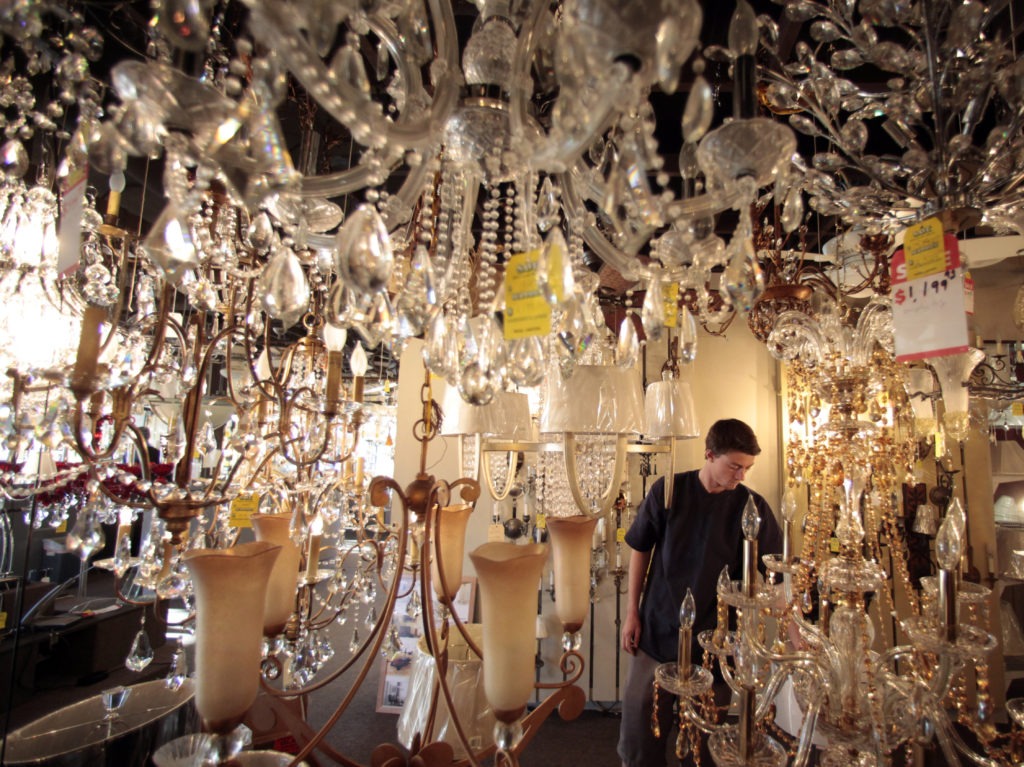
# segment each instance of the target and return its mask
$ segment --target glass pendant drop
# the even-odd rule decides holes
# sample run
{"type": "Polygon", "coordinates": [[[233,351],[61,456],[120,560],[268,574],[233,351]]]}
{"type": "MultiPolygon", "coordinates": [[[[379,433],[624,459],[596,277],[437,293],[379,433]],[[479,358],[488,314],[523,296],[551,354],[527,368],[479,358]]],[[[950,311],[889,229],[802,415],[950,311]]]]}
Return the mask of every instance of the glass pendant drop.
{"type": "Polygon", "coordinates": [[[684,307],[680,310],[679,319],[679,329],[680,333],[679,342],[679,360],[684,363],[689,363],[694,361],[697,355],[698,336],[696,320],[693,315],[688,309],[684,307]]]}
{"type": "Polygon", "coordinates": [[[290,327],[309,309],[310,289],[300,262],[296,254],[290,248],[279,246],[274,252],[257,281],[256,290],[261,296],[262,306],[270,317],[280,320],[286,328],[290,327]]]}
{"type": "Polygon", "coordinates": [[[543,381],[545,356],[541,338],[534,336],[511,341],[508,346],[508,374],[511,381],[518,386],[531,387],[539,385],[543,381]]]}
{"type": "Polygon", "coordinates": [[[627,313],[620,325],[616,350],[616,365],[621,368],[633,368],[639,358],[640,350],[639,340],[633,318],[631,313],[627,313]]]}
{"type": "Polygon", "coordinates": [[[386,286],[394,266],[394,256],[389,236],[383,221],[375,208],[364,203],[343,224],[336,238],[336,265],[339,276],[356,290],[363,293],[375,293],[386,286]]]}
{"type": "Polygon", "coordinates": [[[660,340],[665,327],[665,314],[664,297],[659,273],[655,272],[651,276],[647,286],[646,294],[643,303],[641,316],[644,330],[648,338],[652,340],[660,340]]]}
{"type": "Polygon", "coordinates": [[[144,616],[140,628],[134,638],[130,648],[129,653],[125,660],[125,667],[130,670],[136,672],[140,672],[146,668],[152,661],[154,657],[154,652],[147,634],[145,630],[145,619],[144,616]]]}
{"type": "Polygon", "coordinates": [[[748,312],[764,290],[764,276],[755,256],[751,238],[737,234],[730,245],[731,255],[723,277],[725,287],[734,306],[741,312],[748,312]]]}

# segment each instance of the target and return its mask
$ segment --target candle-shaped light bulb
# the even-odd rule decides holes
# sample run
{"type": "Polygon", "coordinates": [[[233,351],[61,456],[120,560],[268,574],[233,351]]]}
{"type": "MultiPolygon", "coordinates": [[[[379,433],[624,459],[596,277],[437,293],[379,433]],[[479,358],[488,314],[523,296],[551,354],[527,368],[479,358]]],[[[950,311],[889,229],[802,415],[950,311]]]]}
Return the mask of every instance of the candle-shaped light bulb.
{"type": "Polygon", "coordinates": [[[739,119],[748,119],[756,117],[758,110],[755,54],[757,49],[759,35],[756,15],[747,0],[738,0],[728,29],[728,45],[735,58],[733,62],[733,117],[739,119]]]}
{"type": "Polygon", "coordinates": [[[940,569],[948,571],[955,571],[959,565],[963,546],[961,529],[953,513],[947,513],[938,530],[935,541],[936,559],[940,569]]]}
{"type": "Polygon", "coordinates": [[[333,352],[339,352],[343,351],[347,338],[347,329],[337,327],[329,323],[325,323],[323,327],[323,338],[328,351],[333,352]]]}
{"type": "Polygon", "coordinates": [[[795,521],[798,511],[798,504],[796,494],[792,486],[788,486],[784,494],[781,505],[781,514],[784,521],[791,523],[795,521]]]}
{"type": "Polygon", "coordinates": [[[731,589],[731,584],[732,582],[729,570],[727,566],[725,566],[720,573],[717,582],[717,593],[719,594],[728,593],[731,589]]]}
{"type": "Polygon", "coordinates": [[[679,613],[680,629],[692,630],[696,616],[696,610],[695,601],[691,589],[687,588],[686,594],[681,603],[679,613]]]}
{"type": "Polygon", "coordinates": [[[696,615],[695,601],[691,589],[687,588],[686,594],[680,606],[679,615],[680,628],[679,628],[677,664],[678,674],[684,679],[690,677],[690,668],[692,661],[692,631],[696,615]]]}
{"type": "Polygon", "coordinates": [[[760,528],[761,520],[755,503],[751,494],[749,495],[742,515],[741,524],[741,528],[745,539],[751,541],[756,539],[760,528]]]}
{"type": "Polygon", "coordinates": [[[340,397],[342,373],[342,353],[347,337],[347,331],[343,328],[338,328],[328,323],[323,326],[323,338],[328,351],[326,393],[328,415],[333,415],[337,413],[340,397]]]}
{"type": "Polygon", "coordinates": [[[368,368],[368,362],[366,353],[361,343],[357,343],[352,351],[349,362],[354,377],[353,384],[353,401],[358,402],[362,402],[363,398],[363,388],[364,378],[368,368]]]}
{"type": "Polygon", "coordinates": [[[792,486],[787,486],[782,499],[781,508],[781,514],[783,521],[783,547],[782,558],[784,562],[789,562],[792,554],[792,525],[796,518],[798,511],[798,505],[795,491],[792,486]]]}
{"type": "Polygon", "coordinates": [[[748,0],[738,0],[733,14],[731,18],[728,33],[728,47],[735,56],[752,55],[756,53],[758,42],[758,27],[756,15],[748,0]]]}

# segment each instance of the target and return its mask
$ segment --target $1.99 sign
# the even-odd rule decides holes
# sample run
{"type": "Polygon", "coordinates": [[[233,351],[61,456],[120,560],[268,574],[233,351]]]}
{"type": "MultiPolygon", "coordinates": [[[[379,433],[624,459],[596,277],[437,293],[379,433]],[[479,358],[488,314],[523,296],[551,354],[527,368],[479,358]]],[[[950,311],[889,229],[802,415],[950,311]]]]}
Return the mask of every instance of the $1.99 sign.
{"type": "MultiPolygon", "coordinates": [[[[965,302],[964,279],[956,237],[950,233],[942,236],[943,257],[926,259],[927,267],[922,268],[922,259],[908,259],[906,248],[912,233],[909,229],[904,248],[894,252],[891,263],[891,276],[896,357],[899,362],[964,352],[968,347],[967,316],[965,302]]],[[[926,224],[937,221],[931,218],[926,224]]]]}

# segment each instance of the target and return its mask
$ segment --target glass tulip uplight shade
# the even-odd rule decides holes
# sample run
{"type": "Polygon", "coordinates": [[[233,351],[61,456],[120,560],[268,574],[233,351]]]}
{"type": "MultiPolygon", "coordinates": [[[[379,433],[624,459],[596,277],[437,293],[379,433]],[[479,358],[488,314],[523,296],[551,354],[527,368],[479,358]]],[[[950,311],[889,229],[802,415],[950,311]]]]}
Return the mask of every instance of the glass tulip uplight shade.
{"type": "Polygon", "coordinates": [[[264,622],[264,634],[269,637],[275,636],[281,633],[295,609],[296,587],[301,560],[301,551],[291,538],[291,514],[253,514],[250,519],[258,541],[264,541],[280,546],[281,550],[272,570],[267,589],[264,622]]]}
{"type": "Polygon", "coordinates": [[[437,548],[431,559],[431,577],[433,590],[438,599],[449,604],[454,600],[462,582],[465,536],[469,518],[473,511],[473,506],[468,503],[443,507],[438,510],[437,527],[435,531],[437,548]]]}
{"type": "Polygon", "coordinates": [[[484,687],[487,698],[499,722],[512,723],[519,719],[533,690],[535,669],[536,641],[535,637],[536,589],[546,563],[548,548],[545,544],[518,545],[504,542],[489,542],[478,547],[470,555],[479,579],[482,609],[484,687]]]}
{"type": "Polygon", "coordinates": [[[240,723],[259,692],[261,644],[267,586],[281,547],[266,541],[255,541],[226,549],[200,549],[187,552],[182,558],[192,576],[196,607],[195,651],[196,663],[196,707],[205,729],[218,733],[227,733],[240,723]]]}
{"type": "Polygon", "coordinates": [[[940,384],[944,407],[942,422],[948,437],[961,442],[967,437],[969,430],[969,392],[966,384],[974,368],[984,359],[985,355],[981,350],[972,348],[965,352],[939,357],[931,357],[926,360],[933,368],[940,384]]]}
{"type": "MultiPolygon", "coordinates": [[[[577,633],[582,626],[590,603],[590,580],[591,550],[594,532],[597,522],[597,517],[575,516],[548,519],[547,524],[554,558],[555,600],[556,612],[567,636],[577,633]]],[[[576,649],[570,646],[562,649],[576,649]]]]}

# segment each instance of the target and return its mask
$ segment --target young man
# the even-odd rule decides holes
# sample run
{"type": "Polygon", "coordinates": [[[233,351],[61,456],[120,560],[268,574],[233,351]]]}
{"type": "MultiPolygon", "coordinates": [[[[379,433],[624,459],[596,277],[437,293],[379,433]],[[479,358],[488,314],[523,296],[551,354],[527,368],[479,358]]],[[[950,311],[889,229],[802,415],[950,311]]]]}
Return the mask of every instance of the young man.
{"type": "Polygon", "coordinates": [[[696,640],[701,631],[716,627],[716,585],[723,567],[728,567],[732,580],[741,579],[743,537],[740,520],[749,494],[754,499],[761,519],[758,550],[760,554],[781,552],[781,532],[767,501],[741,483],[761,450],[750,426],[733,418],[714,423],[706,436],[705,463],[699,470],[675,474],[671,509],[664,509],[664,479],[654,482],[625,538],[632,550],[629,567],[627,612],[622,632],[623,649],[634,656],[624,691],[618,751],[625,767],[661,767],[669,763],[666,748],[674,749],[672,697],[660,692],[658,711],[662,738],[655,738],[651,725],[654,672],[659,664],[677,660],[680,605],[689,587],[696,602],[693,660],[699,664],[703,653],[696,640]]]}

